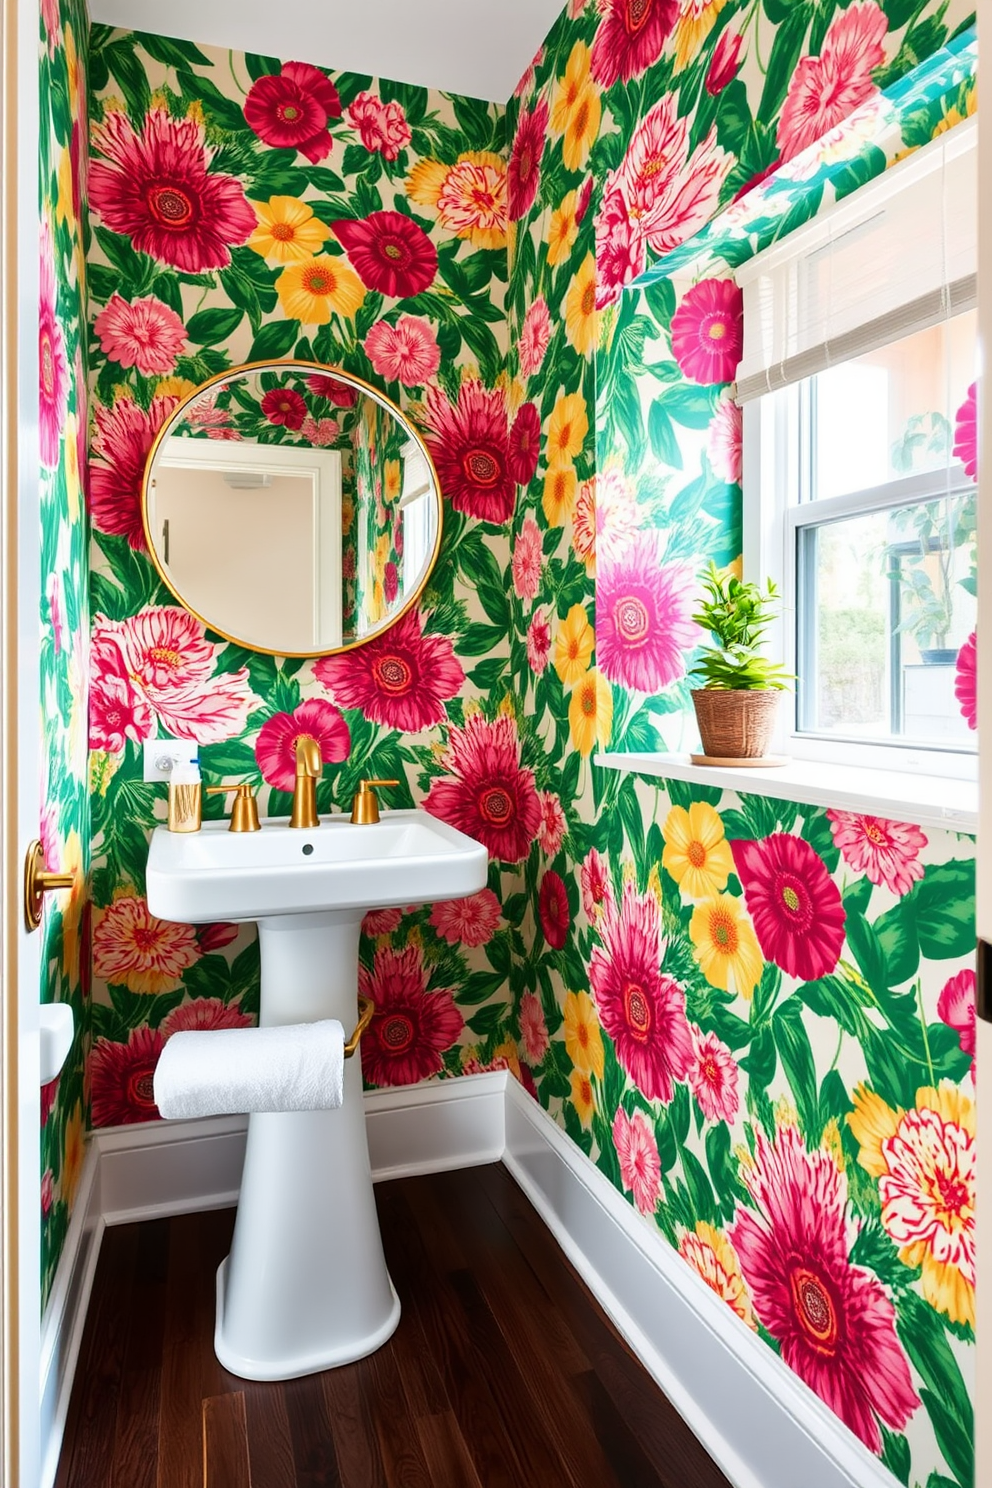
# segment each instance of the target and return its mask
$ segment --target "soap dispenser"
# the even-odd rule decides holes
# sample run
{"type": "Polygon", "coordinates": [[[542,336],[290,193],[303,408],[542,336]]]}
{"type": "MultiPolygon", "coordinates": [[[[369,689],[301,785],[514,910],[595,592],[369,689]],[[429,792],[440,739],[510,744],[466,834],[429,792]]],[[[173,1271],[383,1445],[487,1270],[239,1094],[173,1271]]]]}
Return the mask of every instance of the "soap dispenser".
{"type": "Polygon", "coordinates": [[[169,782],[168,829],[173,832],[195,832],[200,830],[202,815],[202,801],[201,780],[198,759],[187,762],[179,762],[174,765],[169,782]]]}

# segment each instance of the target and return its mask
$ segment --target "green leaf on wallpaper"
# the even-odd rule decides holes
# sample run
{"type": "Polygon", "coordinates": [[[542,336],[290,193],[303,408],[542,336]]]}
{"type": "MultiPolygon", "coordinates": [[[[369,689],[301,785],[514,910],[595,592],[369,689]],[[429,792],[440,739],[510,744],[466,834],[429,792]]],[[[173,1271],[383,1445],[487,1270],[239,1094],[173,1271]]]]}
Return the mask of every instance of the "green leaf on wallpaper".
{"type": "MultiPolygon", "coordinates": [[[[799,59],[813,8],[803,3],[796,4],[794,0],[788,0],[769,55],[764,86],[756,115],[762,119],[772,119],[777,115],[784,100],[799,59]]],[[[766,0],[766,7],[770,15],[772,0],[766,0]]]]}
{"type": "Polygon", "coordinates": [[[657,460],[671,469],[683,470],[683,462],[681,449],[665,402],[660,397],[651,404],[648,415],[648,435],[652,452],[657,460]]]}
{"type": "Polygon", "coordinates": [[[963,1429],[956,1412],[949,1405],[945,1398],[924,1387],[920,1392],[920,1397],[930,1418],[938,1445],[948,1465],[961,1485],[968,1488],[974,1483],[974,1458],[973,1433],[970,1420],[967,1429],[963,1429]]]}
{"type": "Polygon", "coordinates": [[[177,82],[184,97],[197,100],[201,104],[207,123],[233,133],[246,132],[248,128],[241,105],[224,94],[206,73],[194,74],[187,69],[176,68],[177,82]]]}
{"type": "Polygon", "coordinates": [[[877,996],[884,996],[889,990],[885,959],[875,932],[863,915],[852,912],[847,914],[845,932],[848,945],[866,982],[877,996]]]}
{"type": "Polygon", "coordinates": [[[705,1170],[692,1150],[683,1146],[680,1152],[681,1163],[696,1219],[711,1223],[717,1219],[717,1207],[710,1182],[705,1170]]]}
{"type": "Polygon", "coordinates": [[[495,1032],[501,1025],[507,1015],[507,1010],[505,1002],[501,1000],[483,1007],[469,1019],[466,1020],[466,1026],[474,1033],[482,1037],[486,1037],[495,1032]]]}
{"type": "Polygon", "coordinates": [[[975,862],[954,860],[941,864],[927,865],[923,877],[906,897],[907,907],[914,917],[921,953],[929,959],[945,959],[965,956],[974,950],[976,940],[975,921],[975,862]]]}
{"type": "Polygon", "coordinates": [[[98,263],[90,262],[87,266],[87,290],[94,300],[101,303],[108,301],[119,286],[119,274],[114,270],[98,263]]]}
{"type": "MultiPolygon", "coordinates": [[[[956,1479],[951,1479],[935,1471],[933,1471],[927,1480],[926,1488],[962,1488],[962,1485],[958,1483],[956,1479]]],[[[970,1483],[967,1488],[972,1488],[970,1483]]],[[[897,1440],[902,1440],[902,1438],[897,1438],[897,1440]]]]}
{"type": "Polygon", "coordinates": [[[135,120],[141,120],[150,106],[151,90],[144,66],[135,54],[135,46],[133,38],[124,37],[105,47],[102,52],[103,59],[126,102],[130,116],[135,120]]]}
{"type": "Polygon", "coordinates": [[[864,877],[853,881],[846,886],[842,893],[842,901],[846,912],[866,912],[873,888],[870,878],[864,877]]]}
{"type": "Polygon", "coordinates": [[[334,80],[343,108],[347,108],[359,93],[369,91],[374,80],[371,75],[359,74],[347,71],[334,73],[334,80]]]}
{"type": "Polygon", "coordinates": [[[903,1434],[890,1431],[883,1423],[879,1423],[883,1442],[881,1460],[897,1480],[909,1488],[911,1467],[911,1448],[908,1440],[903,1434]]]}
{"type": "Polygon", "coordinates": [[[815,1066],[809,1038],[803,1020],[803,1002],[798,996],[794,995],[776,1009],[772,1019],[772,1030],[776,1046],[797,1107],[801,1124],[810,1145],[818,1144],[823,1130],[819,1122],[819,1103],[816,1089],[815,1066]]]}
{"type": "Polygon", "coordinates": [[[840,976],[827,976],[817,980],[805,983],[799,987],[796,994],[810,1010],[819,1016],[837,1024],[847,1033],[860,1040],[866,1036],[870,1026],[864,1012],[865,996],[855,984],[840,976]]]}
{"type": "Polygon", "coordinates": [[[503,369],[504,361],[503,355],[489,326],[468,315],[459,322],[464,341],[473,353],[479,364],[481,376],[487,386],[493,386],[503,369]]]}
{"type": "MultiPolygon", "coordinates": [[[[902,896],[895,905],[873,922],[873,928],[884,959],[887,979],[889,987],[898,987],[914,976],[919,965],[920,950],[913,906],[902,896]]],[[[861,882],[871,885],[866,878],[861,882]]]]}
{"type": "Polygon", "coordinates": [[[277,75],[281,72],[282,64],[279,59],[258,54],[244,53],[245,68],[253,82],[264,76],[277,75]]]}
{"type": "Polygon", "coordinates": [[[737,1159],[732,1152],[732,1142],[730,1129],[726,1122],[721,1122],[705,1133],[705,1149],[709,1172],[723,1220],[729,1220],[734,1210],[737,1197],[743,1195],[743,1186],[739,1180],[737,1159]]]}
{"type": "Polygon", "coordinates": [[[672,279],[665,277],[650,280],[645,286],[642,291],[646,308],[658,327],[667,328],[676,309],[676,293],[672,279]]]}
{"type": "Polygon", "coordinates": [[[97,241],[111,265],[118,270],[129,294],[141,292],[150,284],[156,273],[155,261],[146,254],[137,252],[127,238],[97,224],[94,231],[97,241]]]}
{"type": "Polygon", "coordinates": [[[691,1116],[691,1100],[688,1086],[679,1082],[675,1087],[675,1095],[668,1108],[668,1113],[675,1139],[680,1148],[684,1145],[689,1131],[691,1116]]]}
{"type": "Polygon", "coordinates": [[[485,149],[491,144],[494,127],[494,118],[490,105],[481,100],[451,95],[451,102],[459,127],[471,142],[469,147],[473,149],[485,149]]]}
{"type": "Polygon", "coordinates": [[[487,657],[467,674],[472,683],[481,692],[491,692],[504,682],[507,676],[508,668],[508,659],[500,656],[487,657]]]}
{"type": "Polygon", "coordinates": [[[142,31],[137,33],[141,49],[157,61],[168,67],[188,67],[196,65],[212,67],[213,63],[198,47],[191,42],[142,31]]]}
{"type": "Polygon", "coordinates": [[[249,355],[249,360],[279,359],[293,354],[300,332],[299,322],[292,320],[270,320],[263,324],[253,340],[249,355]]]}
{"type": "Polygon", "coordinates": [[[644,826],[644,814],[638,801],[633,776],[624,777],[617,802],[619,819],[622,824],[626,840],[633,854],[638,873],[639,886],[642,892],[646,887],[647,867],[645,861],[644,826]]]}
{"type": "Polygon", "coordinates": [[[379,94],[384,102],[398,102],[403,109],[407,122],[411,127],[420,124],[426,116],[428,101],[428,93],[427,88],[383,78],[379,78],[379,94]]]}
{"type": "Polygon", "coordinates": [[[213,346],[226,342],[240,324],[244,315],[243,308],[224,309],[219,307],[206,309],[193,314],[186,323],[186,338],[196,344],[213,346]]]}

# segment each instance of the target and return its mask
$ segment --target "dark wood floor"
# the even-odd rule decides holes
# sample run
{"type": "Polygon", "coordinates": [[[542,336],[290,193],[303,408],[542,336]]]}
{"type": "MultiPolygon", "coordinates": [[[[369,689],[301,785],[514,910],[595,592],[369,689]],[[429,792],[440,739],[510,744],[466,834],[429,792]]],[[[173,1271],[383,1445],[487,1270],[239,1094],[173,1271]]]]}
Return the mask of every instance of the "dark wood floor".
{"type": "Polygon", "coordinates": [[[394,1337],[371,1358],[323,1374],[278,1384],[257,1384],[231,1376],[217,1363],[212,1350],[215,1270],[230,1245],[233,1209],[114,1228],[105,1235],[77,1371],[56,1488],[483,1488],[728,1488],[726,1480],[614,1330],[506,1170],[497,1165],[379,1185],[376,1191],[387,1261],[404,1310],[394,1337]]]}

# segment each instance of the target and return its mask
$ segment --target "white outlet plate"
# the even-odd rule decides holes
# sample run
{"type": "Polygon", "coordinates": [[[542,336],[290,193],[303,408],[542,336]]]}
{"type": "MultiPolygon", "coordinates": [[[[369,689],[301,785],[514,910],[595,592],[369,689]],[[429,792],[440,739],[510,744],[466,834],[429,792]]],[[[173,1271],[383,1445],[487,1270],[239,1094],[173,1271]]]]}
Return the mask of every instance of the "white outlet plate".
{"type": "Polygon", "coordinates": [[[173,738],[154,738],[143,741],[143,778],[145,782],[168,781],[176,764],[190,762],[198,757],[199,747],[195,741],[181,740],[173,738]]]}

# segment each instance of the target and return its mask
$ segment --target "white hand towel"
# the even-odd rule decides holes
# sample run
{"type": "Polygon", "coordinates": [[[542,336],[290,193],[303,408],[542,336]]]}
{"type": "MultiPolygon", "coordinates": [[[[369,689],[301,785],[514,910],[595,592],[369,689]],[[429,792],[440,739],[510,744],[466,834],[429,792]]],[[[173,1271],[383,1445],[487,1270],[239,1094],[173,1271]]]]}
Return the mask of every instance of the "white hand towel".
{"type": "Polygon", "coordinates": [[[154,1074],[154,1097],[163,1118],[179,1119],[221,1114],[303,1111],[339,1108],[343,1103],[344,1030],[337,1019],[300,1024],[269,1027],[178,1032],[168,1039],[154,1074]]]}

